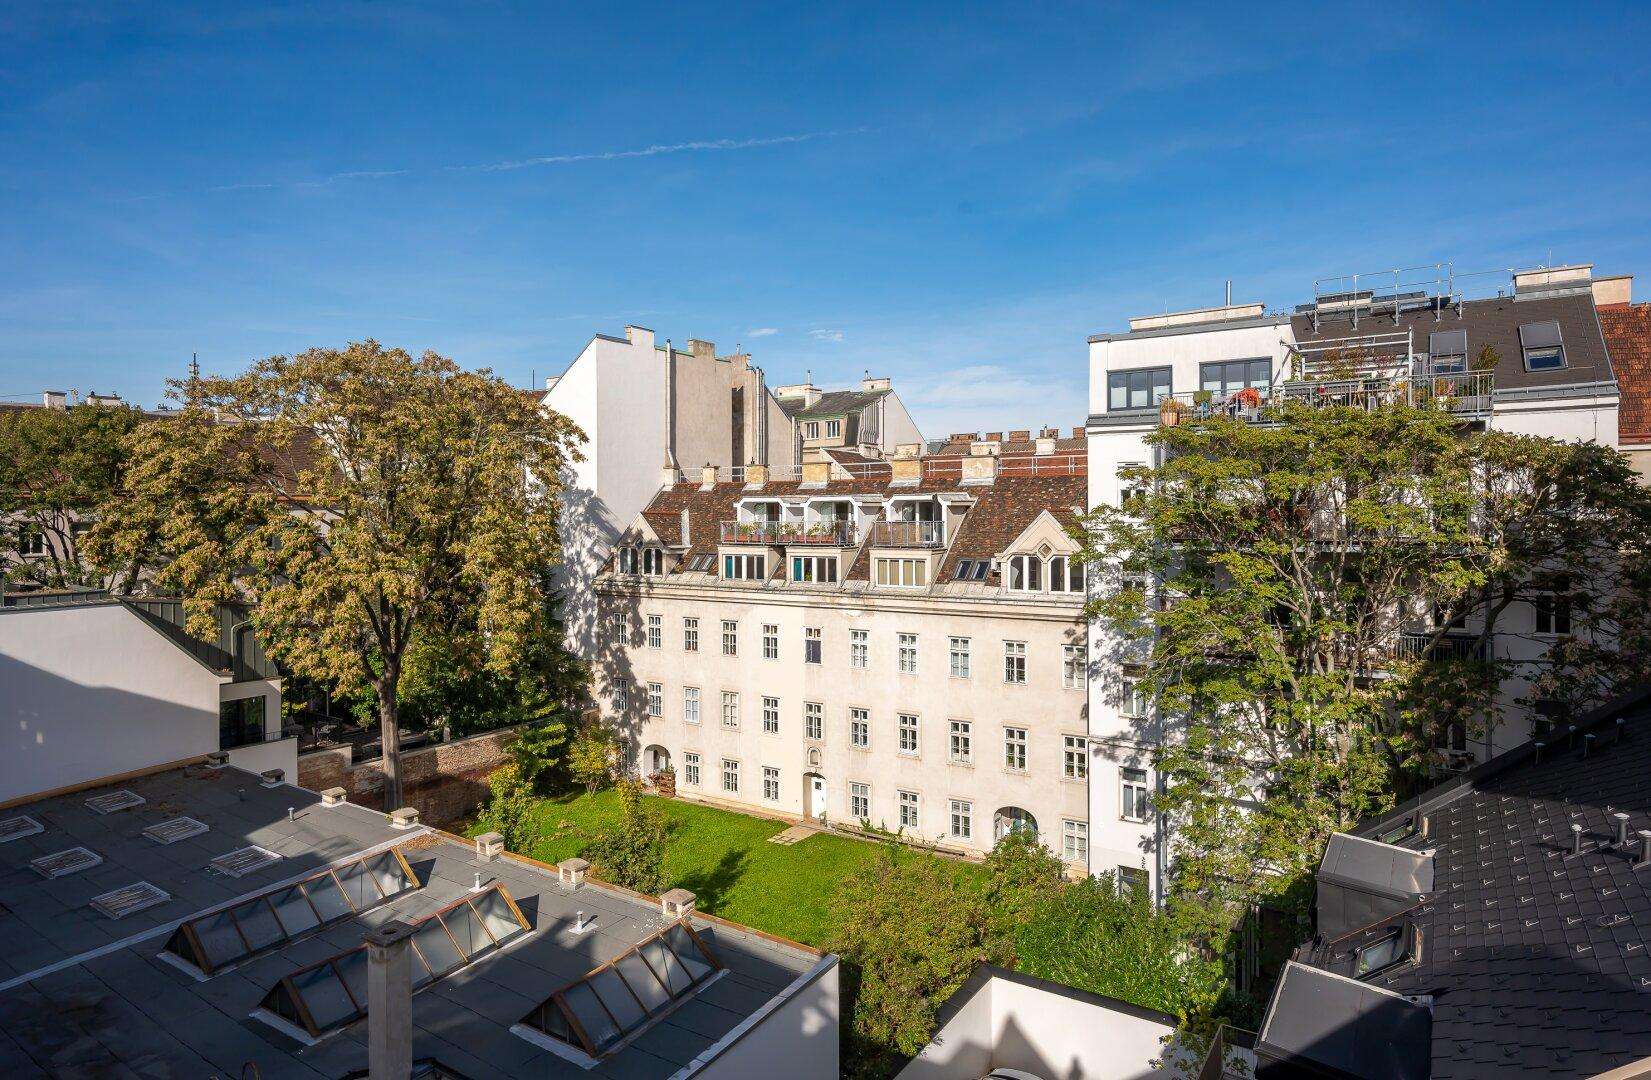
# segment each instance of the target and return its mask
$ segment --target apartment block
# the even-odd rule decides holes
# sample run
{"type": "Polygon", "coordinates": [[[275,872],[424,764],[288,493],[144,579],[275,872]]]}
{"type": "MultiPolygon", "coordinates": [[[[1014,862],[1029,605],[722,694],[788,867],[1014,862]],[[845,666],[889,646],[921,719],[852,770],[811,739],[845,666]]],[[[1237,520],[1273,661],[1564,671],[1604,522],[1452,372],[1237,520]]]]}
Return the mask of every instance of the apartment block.
{"type": "Polygon", "coordinates": [[[927,457],[914,442],[884,460],[806,460],[796,479],[776,480],[758,466],[733,482],[712,471],[662,488],[627,531],[597,589],[607,628],[596,664],[604,710],[624,732],[643,775],[672,771],[677,795],[805,820],[895,832],[954,852],[982,854],[1010,829],[1032,829],[1073,867],[1090,867],[1083,573],[1073,558],[1079,546],[1070,533],[1086,499],[1084,438],[1048,430],[956,437],[927,457]]]}

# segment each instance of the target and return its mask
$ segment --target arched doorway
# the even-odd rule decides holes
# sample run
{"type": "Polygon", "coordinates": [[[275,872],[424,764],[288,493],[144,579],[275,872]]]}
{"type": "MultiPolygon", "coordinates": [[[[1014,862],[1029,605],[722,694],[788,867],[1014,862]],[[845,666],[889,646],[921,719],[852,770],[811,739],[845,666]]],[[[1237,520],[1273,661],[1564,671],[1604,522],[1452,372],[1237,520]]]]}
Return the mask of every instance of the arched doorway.
{"type": "Polygon", "coordinates": [[[1027,832],[1036,838],[1038,831],[1036,820],[1030,812],[1018,807],[1011,806],[998,809],[993,817],[993,838],[995,843],[1011,833],[1019,831],[1027,832]]]}
{"type": "Polygon", "coordinates": [[[671,759],[669,750],[659,744],[651,744],[644,749],[642,757],[643,772],[645,776],[652,776],[665,771],[671,767],[671,759]]]}
{"type": "Polygon", "coordinates": [[[827,811],[827,788],[822,771],[822,756],[818,747],[810,747],[807,752],[804,776],[804,814],[806,818],[824,821],[827,811]]]}

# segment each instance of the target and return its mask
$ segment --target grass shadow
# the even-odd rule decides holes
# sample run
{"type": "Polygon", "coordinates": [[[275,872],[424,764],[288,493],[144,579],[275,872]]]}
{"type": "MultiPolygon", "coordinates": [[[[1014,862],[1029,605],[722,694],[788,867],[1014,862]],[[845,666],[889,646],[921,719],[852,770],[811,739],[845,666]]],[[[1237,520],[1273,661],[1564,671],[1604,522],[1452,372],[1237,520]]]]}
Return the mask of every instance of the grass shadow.
{"type": "Polygon", "coordinates": [[[708,869],[687,875],[679,884],[695,894],[697,906],[702,910],[713,911],[722,906],[729,889],[738,884],[744,876],[748,854],[743,848],[727,851],[716,864],[708,869]]]}

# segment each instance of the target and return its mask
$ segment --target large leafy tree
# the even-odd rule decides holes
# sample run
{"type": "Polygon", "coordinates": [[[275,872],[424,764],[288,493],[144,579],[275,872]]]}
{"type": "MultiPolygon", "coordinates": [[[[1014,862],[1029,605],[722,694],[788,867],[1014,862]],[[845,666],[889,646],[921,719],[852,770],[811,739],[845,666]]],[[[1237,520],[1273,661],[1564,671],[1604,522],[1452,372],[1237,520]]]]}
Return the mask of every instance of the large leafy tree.
{"type": "Polygon", "coordinates": [[[485,371],[471,372],[430,351],[419,357],[370,341],[259,361],[238,377],[195,379],[172,390],[184,406],[174,418],[137,428],[129,441],[133,460],[121,491],[93,532],[97,550],[116,561],[149,537],[157,537],[166,559],[156,580],[186,597],[192,619],[204,625],[218,600],[247,600],[269,652],[295,674],[347,692],[371,692],[382,732],[386,805],[400,806],[402,794],[398,755],[402,681],[413,645],[423,636],[463,626],[482,665],[501,674],[518,668],[548,607],[546,573],[558,558],[557,497],[564,464],[577,453],[578,428],[485,371]]]}
{"type": "Polygon", "coordinates": [[[1087,556],[1100,565],[1103,588],[1092,606],[1120,663],[1135,663],[1140,686],[1156,699],[1162,789],[1155,800],[1175,835],[1172,909],[1194,935],[1214,944],[1247,902],[1283,892],[1315,865],[1326,836],[1392,804],[1399,789],[1424,774],[1444,723],[1471,720],[1481,737],[1499,721],[1494,692],[1503,667],[1487,654],[1438,665],[1431,658],[1458,617],[1473,612],[1488,640],[1509,608],[1620,557],[1624,521],[1644,521],[1645,497],[1610,450],[1465,428],[1442,402],[1355,408],[1286,403],[1271,406],[1260,424],[1222,414],[1162,427],[1150,438],[1159,464],[1138,470],[1125,507],[1097,510],[1086,533],[1087,556]]]}
{"type": "Polygon", "coordinates": [[[153,544],[135,536],[126,558],[104,569],[93,564],[82,542],[84,529],[121,487],[127,463],[124,439],[145,420],[142,411],[123,405],[87,403],[66,409],[34,408],[0,411],[0,546],[22,573],[46,587],[85,586],[130,590],[152,564],[153,544]],[[27,541],[34,540],[41,553],[25,562],[20,554],[27,541]]]}

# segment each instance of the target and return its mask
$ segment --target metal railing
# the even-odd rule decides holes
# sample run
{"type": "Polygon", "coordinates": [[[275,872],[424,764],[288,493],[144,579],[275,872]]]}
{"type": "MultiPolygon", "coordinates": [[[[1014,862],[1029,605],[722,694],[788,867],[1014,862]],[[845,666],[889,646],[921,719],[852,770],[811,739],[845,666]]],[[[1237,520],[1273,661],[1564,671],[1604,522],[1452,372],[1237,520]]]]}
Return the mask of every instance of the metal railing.
{"type": "Polygon", "coordinates": [[[1160,417],[1167,422],[1224,416],[1256,422],[1269,421],[1268,407],[1288,403],[1327,408],[1337,407],[1370,410],[1386,405],[1438,403],[1455,412],[1474,413],[1489,412],[1493,378],[1489,371],[1423,372],[1406,377],[1360,376],[1351,378],[1285,382],[1276,386],[1247,388],[1225,395],[1206,391],[1182,392],[1168,396],[1173,405],[1159,404],[1160,417]]]}
{"type": "Polygon", "coordinates": [[[852,521],[835,521],[806,524],[799,522],[756,522],[722,521],[719,533],[721,542],[782,545],[852,546],[855,542],[855,531],[852,521]]]}
{"type": "Polygon", "coordinates": [[[1484,658],[1484,643],[1479,635],[1464,633],[1446,633],[1430,645],[1433,635],[1427,632],[1405,632],[1400,635],[1395,652],[1400,658],[1408,660],[1479,660],[1484,658]]]}
{"type": "Polygon", "coordinates": [[[871,543],[877,547],[936,548],[944,546],[944,532],[943,523],[939,521],[882,521],[874,523],[871,543]]]}
{"type": "Polygon", "coordinates": [[[1256,1033],[1223,1024],[1218,1028],[1202,1066],[1197,1075],[1197,1080],[1247,1080],[1254,1075],[1256,1033]]]}

